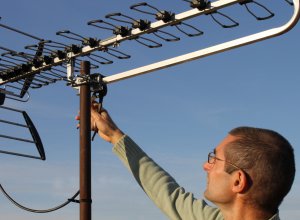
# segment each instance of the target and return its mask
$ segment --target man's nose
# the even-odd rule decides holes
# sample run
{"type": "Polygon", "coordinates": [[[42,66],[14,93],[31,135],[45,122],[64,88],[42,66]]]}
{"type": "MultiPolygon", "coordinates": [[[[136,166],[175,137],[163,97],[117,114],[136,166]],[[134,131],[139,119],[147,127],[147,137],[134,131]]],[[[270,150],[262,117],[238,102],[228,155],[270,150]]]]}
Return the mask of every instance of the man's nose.
{"type": "Polygon", "coordinates": [[[213,164],[211,164],[207,162],[206,161],[203,165],[203,169],[207,172],[210,170],[211,170],[213,164]]]}

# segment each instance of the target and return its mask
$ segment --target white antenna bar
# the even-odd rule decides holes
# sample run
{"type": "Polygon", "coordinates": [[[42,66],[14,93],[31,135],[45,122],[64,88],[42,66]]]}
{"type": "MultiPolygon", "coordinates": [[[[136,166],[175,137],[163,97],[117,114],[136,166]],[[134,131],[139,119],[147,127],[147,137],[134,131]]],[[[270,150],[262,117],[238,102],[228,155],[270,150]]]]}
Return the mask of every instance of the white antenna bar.
{"type": "MultiPolygon", "coordinates": [[[[217,1],[211,2],[209,7],[203,10],[196,9],[192,9],[188,11],[175,15],[175,19],[166,23],[162,21],[158,21],[151,24],[151,28],[147,30],[142,31],[137,28],[132,30],[132,32],[130,36],[123,37],[119,35],[113,38],[105,40],[101,42],[101,46],[113,45],[116,42],[120,42],[129,39],[131,39],[136,36],[139,36],[146,33],[151,33],[154,31],[164,27],[169,26],[180,23],[182,21],[184,21],[198,16],[208,14],[216,11],[244,1],[246,0],[221,0],[217,1]]],[[[89,48],[87,48],[87,52],[89,52],[89,48]]],[[[84,49],[83,52],[85,52],[84,49]]]]}
{"type": "MultiPolygon", "coordinates": [[[[149,29],[142,31],[137,28],[132,30],[131,35],[123,37],[119,35],[100,41],[96,47],[91,48],[90,46],[86,46],[83,48],[81,53],[73,54],[75,53],[70,52],[67,54],[67,58],[63,59],[55,58],[53,63],[48,65],[44,63],[42,67],[37,68],[33,67],[28,72],[9,80],[4,80],[0,79],[0,85],[4,84],[7,82],[17,80],[21,78],[27,77],[45,69],[47,69],[52,66],[58,66],[72,58],[83,56],[102,49],[102,48],[114,45],[116,43],[120,43],[127,40],[132,39],[138,36],[149,33],[164,27],[177,24],[181,22],[204,14],[208,14],[223,8],[229,7],[230,6],[245,1],[243,0],[222,0],[218,1],[211,2],[209,7],[203,10],[193,9],[183,12],[179,14],[175,15],[175,19],[166,23],[162,21],[158,21],[151,23],[151,27],[149,29]]],[[[300,0],[293,0],[298,1],[300,0]]]]}
{"type": "Polygon", "coordinates": [[[300,16],[299,5],[299,0],[293,0],[294,8],[294,13],[292,17],[285,25],[275,28],[264,31],[251,35],[230,41],[213,46],[193,52],[183,55],[172,58],[134,69],[116,74],[103,78],[104,82],[111,83],[115,82],[147,73],[177,65],[183,63],[194,60],[199,59],[211,55],[219,53],[246,45],[250,44],[281,35],[287,32],[295,26],[298,21],[300,16]]]}

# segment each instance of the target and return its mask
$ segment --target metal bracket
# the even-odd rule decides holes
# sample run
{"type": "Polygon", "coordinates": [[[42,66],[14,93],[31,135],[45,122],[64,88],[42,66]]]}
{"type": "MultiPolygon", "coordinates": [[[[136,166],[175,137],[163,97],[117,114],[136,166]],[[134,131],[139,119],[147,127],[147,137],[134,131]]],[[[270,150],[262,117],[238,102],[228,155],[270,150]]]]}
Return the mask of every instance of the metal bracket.
{"type": "Polygon", "coordinates": [[[68,63],[67,64],[67,79],[71,81],[74,80],[74,76],[75,60],[77,58],[70,58],[68,63]]]}
{"type": "Polygon", "coordinates": [[[75,89],[80,90],[80,86],[88,84],[90,85],[91,91],[92,93],[97,94],[95,98],[99,98],[101,96],[105,96],[107,92],[107,88],[106,84],[103,80],[104,76],[98,73],[94,73],[96,74],[86,75],[79,75],[73,78],[70,83],[67,83],[67,84],[75,89]]]}

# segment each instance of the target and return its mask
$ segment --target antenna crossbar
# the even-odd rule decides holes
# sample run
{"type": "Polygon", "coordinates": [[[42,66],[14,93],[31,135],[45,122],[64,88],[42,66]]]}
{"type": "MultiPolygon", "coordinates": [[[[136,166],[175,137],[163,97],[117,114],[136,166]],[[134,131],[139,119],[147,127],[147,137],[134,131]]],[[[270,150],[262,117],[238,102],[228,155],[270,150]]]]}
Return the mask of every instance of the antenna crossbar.
{"type": "Polygon", "coordinates": [[[76,53],[72,52],[68,52],[64,58],[58,56],[54,58],[52,63],[48,64],[44,61],[40,67],[36,67],[32,66],[29,71],[25,71],[18,74],[13,74],[13,76],[9,78],[4,80],[0,78],[0,86],[8,82],[13,82],[30,76],[45,70],[49,69],[54,66],[59,66],[73,58],[81,56],[85,56],[90,54],[95,51],[105,51],[108,47],[113,46],[127,40],[135,39],[140,36],[146,34],[154,32],[162,28],[173,25],[180,24],[180,22],[202,15],[206,15],[214,12],[220,9],[245,1],[246,0],[223,0],[221,1],[211,2],[208,7],[202,10],[196,9],[192,9],[188,11],[175,15],[173,19],[167,22],[162,21],[162,20],[151,23],[149,28],[142,31],[138,28],[132,29],[130,35],[126,36],[117,35],[103,40],[99,40],[95,47],[87,46],[83,47],[80,52],[76,53]]]}

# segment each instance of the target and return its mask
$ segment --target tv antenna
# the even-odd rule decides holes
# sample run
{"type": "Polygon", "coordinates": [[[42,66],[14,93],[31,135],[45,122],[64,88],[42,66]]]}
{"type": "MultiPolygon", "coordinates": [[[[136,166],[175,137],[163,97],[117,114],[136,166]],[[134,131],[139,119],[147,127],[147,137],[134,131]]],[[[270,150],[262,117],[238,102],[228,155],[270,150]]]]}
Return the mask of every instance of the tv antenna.
{"type": "Polygon", "coordinates": [[[77,89],[80,95],[80,190],[65,203],[54,208],[46,210],[35,210],[24,207],[11,198],[0,184],[0,190],[16,205],[26,210],[39,213],[53,211],[63,207],[70,202],[78,202],[80,206],[80,220],[91,220],[91,153],[90,104],[92,99],[99,99],[100,104],[107,92],[107,85],[112,83],[180,64],[251,44],[284,34],[290,30],[297,24],[300,15],[299,0],[278,0],[272,4],[283,2],[293,7],[293,13],[288,22],[280,26],[210,46],[185,54],[108,76],[104,76],[98,73],[91,73],[102,65],[113,64],[115,59],[126,60],[132,57],[128,54],[118,49],[119,45],[126,41],[132,41],[142,45],[146,48],[159,48],[163,46],[162,42],[177,42],[182,39],[176,35],[179,33],[186,37],[198,37],[208,33],[189,23],[190,20],[203,16],[209,16],[219,26],[225,30],[240,26],[239,22],[223,12],[224,9],[236,6],[236,10],[242,10],[248,13],[256,20],[262,22],[275,16],[271,9],[259,1],[253,0],[226,0],[218,1],[196,0],[183,0],[190,9],[180,13],[176,13],[168,9],[163,9],[144,2],[138,3],[129,7],[131,11],[144,16],[151,17],[151,19],[145,19],[119,12],[107,14],[105,18],[88,21],[87,25],[100,30],[111,32],[112,36],[102,40],[96,37],[88,37],[70,30],[57,31],[57,35],[73,41],[69,44],[38,37],[5,24],[0,19],[0,28],[35,40],[37,44],[25,45],[25,52],[17,51],[4,46],[0,45],[0,108],[6,111],[12,111],[23,115],[25,124],[0,118],[0,123],[27,129],[31,135],[32,139],[26,139],[0,133],[0,138],[35,144],[38,155],[32,155],[3,150],[0,153],[42,160],[46,159],[44,148],[40,137],[31,119],[25,111],[5,106],[5,100],[10,99],[20,102],[28,102],[30,98],[29,91],[33,89],[38,89],[62,81],[68,86],[77,89]],[[168,26],[172,31],[165,31],[168,26]],[[264,14],[257,13],[258,9],[264,14]],[[79,194],[79,200],[75,199],[79,194]]]}

